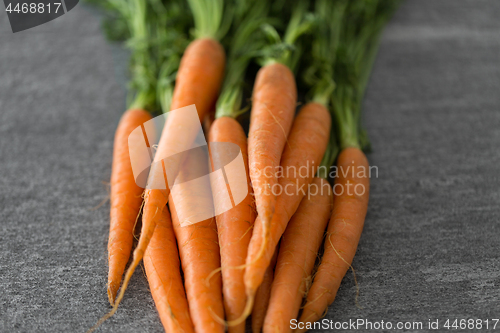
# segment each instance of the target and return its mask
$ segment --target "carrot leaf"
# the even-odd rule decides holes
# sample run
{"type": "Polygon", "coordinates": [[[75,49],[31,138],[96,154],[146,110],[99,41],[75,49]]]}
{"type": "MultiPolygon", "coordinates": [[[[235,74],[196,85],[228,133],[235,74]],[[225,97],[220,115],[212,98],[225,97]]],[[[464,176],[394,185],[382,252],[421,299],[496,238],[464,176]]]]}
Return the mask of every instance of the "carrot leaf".
{"type": "Polygon", "coordinates": [[[226,72],[224,82],[222,88],[216,107],[216,119],[225,116],[236,118],[248,109],[241,109],[243,94],[243,87],[246,70],[252,58],[256,57],[259,51],[263,46],[265,42],[265,37],[261,28],[268,21],[267,14],[269,10],[268,2],[264,0],[255,1],[249,0],[238,0],[239,4],[247,10],[234,11],[235,14],[232,28],[229,32],[224,43],[228,45],[229,51],[226,67],[226,72]]]}
{"type": "Polygon", "coordinates": [[[170,73],[175,72],[178,57],[183,51],[187,45],[188,39],[186,35],[187,27],[191,24],[192,18],[184,1],[176,0],[169,1],[155,0],[87,0],[88,2],[99,5],[106,13],[103,25],[106,34],[109,39],[122,42],[130,51],[130,75],[128,103],[129,108],[141,108],[153,113],[160,109],[157,88],[159,81],[164,82],[166,70],[161,68],[168,68],[170,73]]]}
{"type": "Polygon", "coordinates": [[[233,16],[231,7],[230,6],[224,6],[224,0],[188,0],[188,3],[194,18],[194,29],[193,34],[195,38],[211,38],[219,41],[225,34],[230,25],[233,16]]]}
{"type": "Polygon", "coordinates": [[[262,66],[273,63],[278,62],[283,64],[294,70],[302,54],[302,46],[299,40],[302,36],[310,32],[314,25],[315,17],[312,13],[308,12],[309,1],[301,0],[286,2],[285,3],[293,7],[289,19],[284,14],[279,15],[280,20],[285,21],[288,19],[288,24],[282,36],[276,29],[277,24],[268,24],[263,26],[264,32],[268,38],[269,42],[261,51],[260,62],[262,66]]]}
{"type": "Polygon", "coordinates": [[[317,0],[315,4],[316,24],[308,59],[310,64],[303,72],[303,80],[310,89],[309,94],[312,100],[331,108],[335,123],[334,129],[341,149],[348,147],[366,148],[370,145],[367,136],[360,123],[361,106],[362,100],[377,51],[382,30],[397,6],[400,0],[360,0],[356,1],[340,0],[317,0]]]}

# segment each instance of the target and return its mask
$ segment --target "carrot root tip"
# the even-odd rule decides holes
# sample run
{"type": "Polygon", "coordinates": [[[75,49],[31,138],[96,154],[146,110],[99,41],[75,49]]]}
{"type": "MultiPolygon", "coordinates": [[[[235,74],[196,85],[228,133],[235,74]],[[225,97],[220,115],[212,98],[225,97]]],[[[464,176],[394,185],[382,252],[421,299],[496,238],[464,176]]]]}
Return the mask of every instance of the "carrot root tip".
{"type": "Polygon", "coordinates": [[[118,288],[113,284],[111,283],[109,283],[107,289],[107,293],[109,302],[111,306],[113,306],[115,305],[115,301],[118,288]]]}

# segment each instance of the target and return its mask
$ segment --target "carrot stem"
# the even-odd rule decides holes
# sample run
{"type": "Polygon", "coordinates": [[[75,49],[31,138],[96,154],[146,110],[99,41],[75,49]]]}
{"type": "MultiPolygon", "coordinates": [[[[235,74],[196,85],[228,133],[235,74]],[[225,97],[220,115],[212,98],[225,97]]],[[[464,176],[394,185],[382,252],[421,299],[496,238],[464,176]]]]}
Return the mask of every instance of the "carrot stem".
{"type": "Polygon", "coordinates": [[[261,51],[261,58],[259,62],[263,67],[279,63],[287,66],[292,70],[294,70],[300,58],[302,49],[298,42],[299,38],[311,31],[314,26],[314,17],[312,13],[308,12],[309,1],[300,0],[295,3],[283,37],[282,38],[273,25],[269,24],[264,25],[263,29],[271,43],[271,44],[265,47],[261,51]]]}
{"type": "MultiPolygon", "coordinates": [[[[362,132],[360,121],[361,115],[361,103],[377,52],[381,33],[385,24],[397,7],[399,0],[381,1],[370,1],[364,0],[356,3],[349,2],[342,22],[339,43],[333,64],[333,77],[336,87],[331,97],[332,104],[337,124],[338,137],[341,149],[349,147],[361,148],[369,143],[362,132]]],[[[333,10],[332,5],[326,0],[320,0],[325,2],[324,7],[333,10]]],[[[330,25],[329,21],[322,24],[330,25]]]]}
{"type": "Polygon", "coordinates": [[[266,1],[254,1],[244,0],[243,3],[248,2],[247,10],[234,17],[234,31],[230,32],[228,40],[229,48],[229,53],[226,65],[226,72],[221,92],[216,105],[216,118],[227,117],[235,118],[248,110],[248,108],[241,109],[241,105],[243,96],[243,86],[246,70],[251,60],[256,56],[259,49],[261,49],[264,43],[264,36],[260,28],[267,20],[268,4],[266,1]]]}
{"type": "Polygon", "coordinates": [[[188,0],[189,5],[193,14],[195,24],[194,35],[196,39],[207,38],[211,38],[219,41],[224,32],[221,27],[223,20],[223,14],[224,0],[188,0]]]}

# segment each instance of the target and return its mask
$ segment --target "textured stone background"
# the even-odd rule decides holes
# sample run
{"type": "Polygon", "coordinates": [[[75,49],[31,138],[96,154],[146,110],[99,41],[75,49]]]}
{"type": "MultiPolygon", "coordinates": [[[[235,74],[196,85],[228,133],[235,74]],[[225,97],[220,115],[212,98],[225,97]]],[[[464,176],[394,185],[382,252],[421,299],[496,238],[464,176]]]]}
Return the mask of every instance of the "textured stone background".
{"type": "MultiPolygon", "coordinates": [[[[427,322],[428,318],[500,318],[500,175],[500,2],[495,0],[408,0],[402,6],[385,31],[365,101],[365,121],[373,146],[370,162],[379,168],[379,179],[373,179],[370,206],[365,228],[354,263],[360,288],[360,310],[355,305],[355,287],[352,274],[348,274],[327,317],[339,321],[361,318],[390,321],[406,320],[427,322]]],[[[109,309],[106,294],[106,248],[109,209],[106,205],[92,209],[108,196],[105,182],[109,180],[113,134],[125,104],[123,68],[125,53],[104,41],[99,26],[99,15],[82,4],[61,18],[38,28],[12,35],[2,4],[0,17],[0,332],[83,332],[109,309]]],[[[142,272],[137,270],[117,315],[102,326],[99,332],[161,332],[162,328],[142,272]]]]}

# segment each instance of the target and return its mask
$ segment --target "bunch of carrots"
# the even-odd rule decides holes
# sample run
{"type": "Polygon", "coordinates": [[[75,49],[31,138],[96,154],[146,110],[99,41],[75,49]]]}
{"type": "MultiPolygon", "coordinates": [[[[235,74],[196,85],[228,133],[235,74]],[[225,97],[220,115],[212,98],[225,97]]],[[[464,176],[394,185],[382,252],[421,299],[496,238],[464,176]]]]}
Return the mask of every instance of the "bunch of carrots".
{"type": "Polygon", "coordinates": [[[399,0],[295,0],[270,2],[266,0],[106,0],[97,2],[107,13],[104,27],[110,39],[124,42],[131,54],[129,107],[120,120],[115,136],[112,171],[107,293],[112,310],[98,321],[88,332],[95,330],[117,311],[133,272],[142,261],[162,325],[167,332],[245,332],[247,318],[251,317],[251,332],[292,332],[291,321],[298,320],[298,332],[306,331],[325,314],[354,258],[368,208],[370,167],[364,153],[370,146],[360,123],[362,99],[377,50],[380,33],[397,6],[399,0]],[[192,206],[215,201],[213,197],[231,188],[227,179],[204,182],[201,176],[215,171],[225,158],[223,149],[213,149],[217,143],[227,143],[239,148],[244,165],[246,182],[237,183],[249,194],[239,203],[229,194],[234,207],[216,216],[191,224],[184,220],[192,206]],[[159,114],[168,114],[147,176],[149,185],[165,175],[168,163],[168,185],[161,189],[137,184],[130,159],[129,135],[159,114]],[[181,110],[193,104],[196,109],[210,152],[206,154],[181,154],[173,165],[165,159],[191,146],[197,138],[184,132],[188,126],[181,110]],[[185,184],[197,179],[202,186],[195,191],[185,184]],[[298,103],[298,95],[304,96],[305,103],[298,103]],[[173,183],[178,196],[172,198],[173,183]]]}

